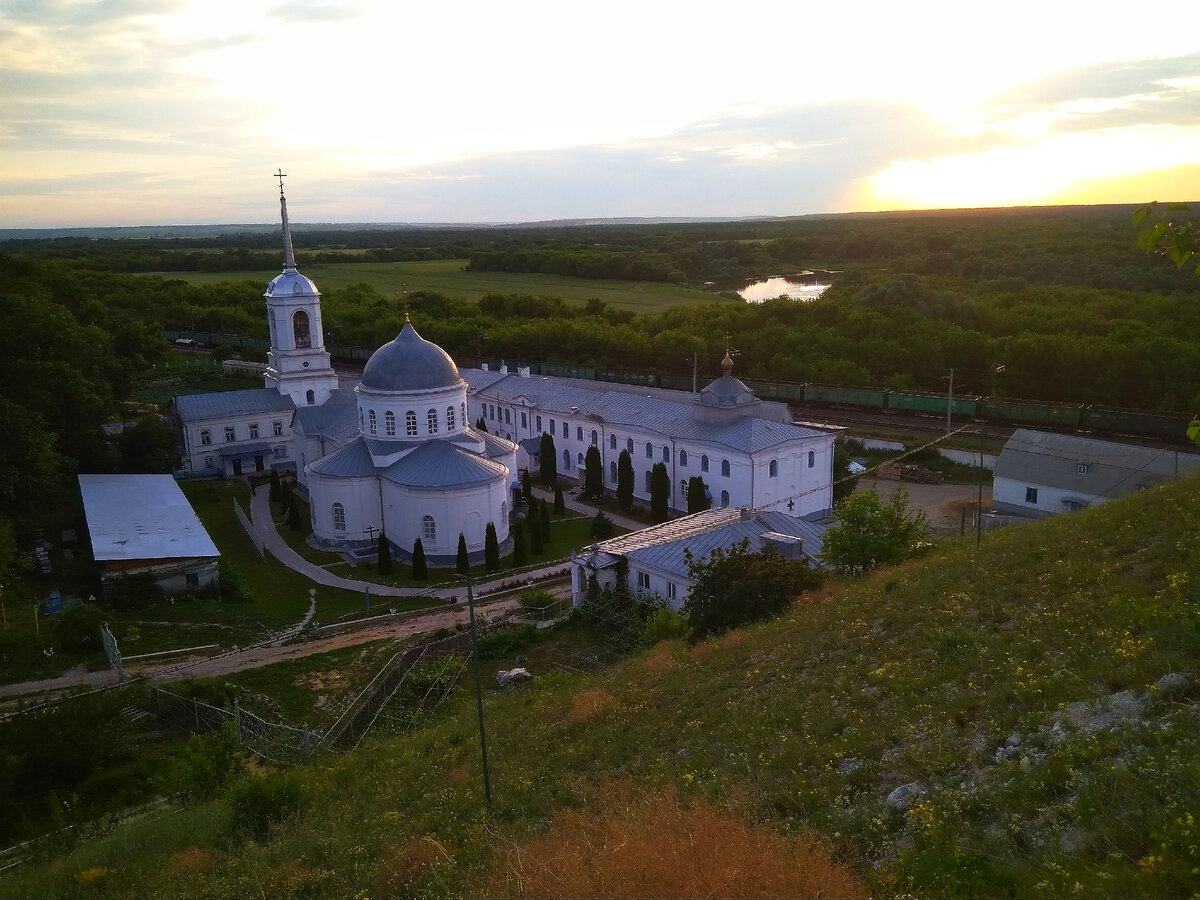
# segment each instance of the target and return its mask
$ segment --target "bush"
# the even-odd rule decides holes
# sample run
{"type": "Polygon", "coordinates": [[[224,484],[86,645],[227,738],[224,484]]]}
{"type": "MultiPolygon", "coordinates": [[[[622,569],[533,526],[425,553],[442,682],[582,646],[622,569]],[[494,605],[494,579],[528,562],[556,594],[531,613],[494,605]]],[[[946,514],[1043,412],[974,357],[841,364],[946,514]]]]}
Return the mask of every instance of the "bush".
{"type": "Polygon", "coordinates": [[[104,597],[111,608],[122,611],[140,610],[163,599],[164,593],[152,573],[139,573],[123,576],[110,582],[104,589],[104,597]]]}
{"type": "Polygon", "coordinates": [[[514,651],[527,645],[537,638],[538,628],[530,623],[513,628],[507,628],[487,634],[479,638],[477,642],[478,653],[481,659],[493,659],[510,655],[514,651]]]}
{"type": "Polygon", "coordinates": [[[266,840],[274,826],[299,813],[307,806],[309,799],[297,773],[287,772],[263,777],[248,777],[235,783],[228,793],[228,800],[231,810],[231,825],[236,834],[249,836],[258,841],[266,840]]]}
{"type": "Polygon", "coordinates": [[[663,640],[682,638],[687,636],[688,628],[686,618],[666,605],[655,610],[650,616],[643,627],[640,637],[640,643],[646,647],[651,647],[663,640]]]}
{"type": "Polygon", "coordinates": [[[194,735],[174,754],[164,761],[163,769],[154,780],[156,789],[166,797],[186,802],[196,802],[210,799],[219,795],[240,768],[241,758],[237,745],[234,726],[230,723],[219,732],[205,736],[194,735]]]}
{"type": "Polygon", "coordinates": [[[85,603],[68,609],[58,617],[56,636],[59,648],[66,652],[89,653],[102,649],[100,630],[105,617],[104,612],[97,605],[85,603]]]}
{"type": "Polygon", "coordinates": [[[222,557],[218,564],[218,574],[220,595],[222,602],[243,603],[252,603],[254,599],[253,594],[243,573],[235,564],[222,557]]]}

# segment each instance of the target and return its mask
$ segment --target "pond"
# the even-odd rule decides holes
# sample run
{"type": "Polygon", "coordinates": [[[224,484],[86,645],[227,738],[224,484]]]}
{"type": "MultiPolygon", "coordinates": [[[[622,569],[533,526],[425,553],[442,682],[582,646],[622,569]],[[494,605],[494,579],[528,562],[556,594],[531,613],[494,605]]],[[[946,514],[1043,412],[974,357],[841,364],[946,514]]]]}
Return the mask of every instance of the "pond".
{"type": "Polygon", "coordinates": [[[815,272],[807,270],[797,274],[785,276],[774,276],[748,284],[737,292],[746,302],[760,302],[786,295],[790,299],[804,302],[818,299],[831,285],[832,277],[830,272],[815,272]]]}

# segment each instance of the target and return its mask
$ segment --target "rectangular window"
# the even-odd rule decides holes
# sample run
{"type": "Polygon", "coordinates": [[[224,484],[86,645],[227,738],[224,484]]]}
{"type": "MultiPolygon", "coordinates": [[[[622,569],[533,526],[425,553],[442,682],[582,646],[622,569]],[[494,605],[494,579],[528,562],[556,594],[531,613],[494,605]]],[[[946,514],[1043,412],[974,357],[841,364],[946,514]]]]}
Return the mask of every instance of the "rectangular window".
{"type": "Polygon", "coordinates": [[[277,446],[273,448],[273,455],[275,459],[280,459],[284,458],[286,450],[284,446],[277,446]]]}
{"type": "Polygon", "coordinates": [[[638,574],[638,585],[639,589],[649,590],[650,586],[650,577],[648,573],[640,572],[638,574]]]}
{"type": "Polygon", "coordinates": [[[209,469],[213,468],[214,464],[214,458],[210,456],[205,456],[203,462],[204,468],[209,469]]]}
{"type": "Polygon", "coordinates": [[[224,429],[225,441],[230,442],[235,440],[235,430],[234,426],[226,426],[224,429]]]}
{"type": "Polygon", "coordinates": [[[676,597],[676,586],[674,583],[668,582],[667,588],[668,594],[668,598],[673,601],[676,597]]]}
{"type": "Polygon", "coordinates": [[[200,441],[201,445],[211,445],[211,434],[209,429],[205,429],[200,431],[200,441]]]}
{"type": "Polygon", "coordinates": [[[1086,475],[1089,467],[1088,464],[1081,463],[1076,465],[1076,471],[1077,475],[1086,475]]]}
{"type": "Polygon", "coordinates": [[[249,426],[249,435],[250,439],[257,439],[259,436],[259,427],[258,423],[251,423],[249,426]]]}
{"type": "Polygon", "coordinates": [[[283,432],[283,424],[281,420],[277,420],[273,422],[273,436],[282,436],[283,432]]]}
{"type": "Polygon", "coordinates": [[[569,426],[567,422],[562,422],[562,435],[563,439],[567,439],[569,436],[569,426]]]}
{"type": "Polygon", "coordinates": [[[527,425],[527,413],[522,410],[521,417],[521,427],[526,429],[527,425]]]}
{"type": "Polygon", "coordinates": [[[505,424],[511,424],[511,411],[508,409],[504,409],[504,418],[505,424]]]}
{"type": "MultiPolygon", "coordinates": [[[[553,437],[555,433],[555,423],[552,417],[549,421],[549,426],[548,433],[553,437]]],[[[540,416],[539,419],[539,431],[541,430],[540,423],[540,416]]]]}
{"type": "Polygon", "coordinates": [[[1026,487],[1025,492],[1025,502],[1029,504],[1036,504],[1038,501],[1038,489],[1033,487],[1026,487]]]}
{"type": "MultiPolygon", "coordinates": [[[[539,434],[543,431],[542,417],[537,415],[536,420],[536,428],[539,434]]],[[[553,430],[553,422],[551,422],[551,430],[553,430]]]]}

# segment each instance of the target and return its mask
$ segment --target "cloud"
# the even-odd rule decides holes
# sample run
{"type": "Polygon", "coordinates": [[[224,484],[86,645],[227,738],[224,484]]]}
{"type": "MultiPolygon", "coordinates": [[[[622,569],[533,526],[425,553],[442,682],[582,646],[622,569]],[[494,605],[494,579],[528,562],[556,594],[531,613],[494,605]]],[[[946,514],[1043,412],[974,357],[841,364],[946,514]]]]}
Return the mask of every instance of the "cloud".
{"type": "Polygon", "coordinates": [[[291,24],[305,24],[347,21],[358,18],[366,14],[367,10],[366,4],[359,2],[343,2],[343,0],[289,0],[272,8],[269,13],[269,17],[291,24]]]}

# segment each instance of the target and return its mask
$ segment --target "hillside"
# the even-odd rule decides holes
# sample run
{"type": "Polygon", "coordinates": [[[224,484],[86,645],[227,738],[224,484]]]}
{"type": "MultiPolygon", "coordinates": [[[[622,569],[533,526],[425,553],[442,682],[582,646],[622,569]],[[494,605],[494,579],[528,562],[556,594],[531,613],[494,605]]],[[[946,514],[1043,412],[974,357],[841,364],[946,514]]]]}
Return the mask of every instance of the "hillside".
{"type": "Polygon", "coordinates": [[[1200,815],[1200,545],[1199,481],[1190,480],[1083,513],[987,534],[979,551],[971,540],[943,544],[922,560],[807,598],[778,621],[697,645],[669,641],[594,678],[556,674],[486,704],[495,814],[485,817],[473,701],[464,689],[438,725],[254,783],[234,798],[128,826],[62,857],[0,881],[3,895],[212,895],[367,896],[574,892],[796,894],[800,893],[955,896],[1177,896],[1194,891],[1200,858],[1193,816],[1200,815]],[[243,823],[260,824],[261,843],[234,829],[231,807],[243,823]],[[290,812],[272,831],[250,813],[290,812]]]}

